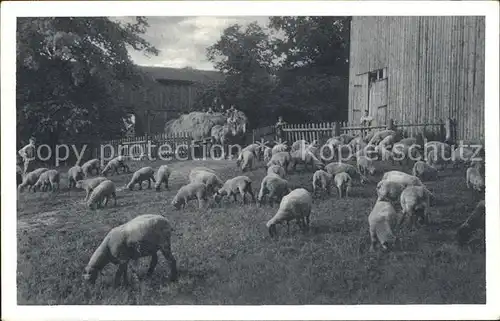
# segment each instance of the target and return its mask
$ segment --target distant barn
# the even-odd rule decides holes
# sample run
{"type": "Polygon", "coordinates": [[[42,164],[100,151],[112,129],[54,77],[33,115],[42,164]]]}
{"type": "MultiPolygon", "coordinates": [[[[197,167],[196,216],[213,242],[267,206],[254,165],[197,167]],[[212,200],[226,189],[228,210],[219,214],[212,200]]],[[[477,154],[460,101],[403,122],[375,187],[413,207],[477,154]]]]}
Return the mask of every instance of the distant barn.
{"type": "Polygon", "coordinates": [[[158,67],[140,66],[138,67],[143,75],[143,82],[140,87],[130,91],[125,94],[126,96],[123,100],[124,107],[130,114],[135,116],[135,135],[143,135],[146,131],[152,134],[163,132],[166,121],[179,116],[180,114],[193,110],[196,101],[199,95],[203,90],[203,86],[215,82],[223,81],[223,75],[215,71],[198,70],[190,68],[184,68],[180,69],[174,68],[158,67]]]}
{"type": "Polygon", "coordinates": [[[465,16],[422,17],[412,16],[410,17],[353,17],[351,23],[349,93],[349,121],[357,123],[366,109],[373,116],[378,124],[385,125],[391,117],[397,123],[430,123],[449,118],[456,120],[456,139],[475,140],[484,138],[485,40],[485,17],[465,16]]]}

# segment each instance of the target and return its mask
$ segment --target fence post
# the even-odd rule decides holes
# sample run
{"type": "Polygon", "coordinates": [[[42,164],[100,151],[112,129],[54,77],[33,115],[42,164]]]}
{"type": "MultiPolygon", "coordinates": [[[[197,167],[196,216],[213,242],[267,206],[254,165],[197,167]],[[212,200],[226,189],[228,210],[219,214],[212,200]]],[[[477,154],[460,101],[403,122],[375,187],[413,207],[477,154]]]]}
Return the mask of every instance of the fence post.
{"type": "Polygon", "coordinates": [[[387,128],[389,130],[395,130],[395,126],[394,119],[390,118],[392,119],[389,119],[389,122],[387,128]]]}

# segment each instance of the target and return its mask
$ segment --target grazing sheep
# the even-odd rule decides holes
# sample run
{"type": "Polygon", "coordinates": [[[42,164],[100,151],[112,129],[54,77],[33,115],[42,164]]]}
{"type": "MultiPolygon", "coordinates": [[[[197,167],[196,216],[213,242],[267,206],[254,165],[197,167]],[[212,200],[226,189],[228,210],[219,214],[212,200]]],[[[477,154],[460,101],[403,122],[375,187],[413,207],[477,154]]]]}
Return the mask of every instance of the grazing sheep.
{"type": "Polygon", "coordinates": [[[414,165],[412,170],[413,176],[417,177],[424,181],[431,180],[437,180],[438,176],[438,170],[434,167],[430,165],[423,161],[417,161],[414,165]]]}
{"type": "Polygon", "coordinates": [[[423,184],[419,178],[415,176],[399,171],[389,171],[384,174],[381,181],[386,180],[393,181],[401,184],[405,186],[406,187],[411,185],[414,186],[422,186],[423,184]]]}
{"type": "Polygon", "coordinates": [[[356,167],[352,165],[344,163],[329,163],[325,168],[326,171],[333,176],[334,176],[339,173],[344,172],[348,173],[352,180],[353,179],[359,180],[362,184],[366,183],[368,180],[364,175],[360,173],[356,167]]]}
{"type": "Polygon", "coordinates": [[[412,229],[415,224],[417,217],[420,224],[428,224],[429,220],[427,211],[429,207],[431,194],[424,186],[408,186],[402,191],[400,198],[400,202],[402,210],[402,215],[399,224],[398,224],[400,228],[407,215],[410,217],[410,228],[412,229]]]}
{"type": "Polygon", "coordinates": [[[16,186],[20,185],[22,183],[23,179],[23,170],[20,166],[16,166],[16,186]]]}
{"type": "Polygon", "coordinates": [[[481,200],[476,206],[471,214],[460,226],[457,231],[456,236],[459,245],[462,246],[469,241],[472,233],[476,230],[481,229],[484,231],[485,227],[485,201],[481,200]]]}
{"type": "Polygon", "coordinates": [[[171,176],[171,171],[168,165],[161,165],[158,170],[157,173],[156,178],[155,189],[159,192],[161,188],[161,184],[164,183],[167,190],[169,189],[169,183],[168,185],[170,174],[171,176]]]}
{"type": "Polygon", "coordinates": [[[392,130],[384,130],[376,132],[375,132],[371,138],[368,142],[369,144],[373,145],[377,145],[384,139],[389,136],[396,136],[396,132],[392,130]]]}
{"type": "Polygon", "coordinates": [[[72,166],[68,171],[68,183],[69,189],[70,189],[76,186],[76,182],[83,179],[84,178],[84,174],[83,169],[79,166],[72,166]]]}
{"type": "Polygon", "coordinates": [[[260,205],[264,204],[264,196],[268,195],[269,203],[272,207],[274,201],[279,202],[285,194],[286,194],[290,191],[288,181],[283,179],[275,174],[269,174],[264,177],[261,183],[261,187],[257,198],[260,205]]]}
{"type": "Polygon", "coordinates": [[[377,244],[379,242],[384,250],[388,250],[395,243],[396,239],[392,231],[397,223],[397,214],[393,206],[390,202],[382,201],[377,201],[368,217],[369,227],[369,231],[371,242],[370,251],[374,251],[377,244]]]}
{"type": "Polygon", "coordinates": [[[109,172],[119,174],[118,169],[118,168],[122,168],[124,174],[125,172],[129,173],[131,171],[125,161],[127,157],[123,156],[119,156],[109,161],[100,174],[105,176],[109,172]]]}
{"type": "Polygon", "coordinates": [[[387,136],[381,140],[377,146],[379,148],[384,148],[389,150],[393,148],[392,147],[395,141],[395,135],[389,135],[387,136]]]}
{"type": "Polygon", "coordinates": [[[366,156],[363,155],[356,158],[358,171],[362,174],[365,175],[369,174],[373,176],[375,174],[376,170],[374,163],[372,159],[366,156]]]}
{"type": "Polygon", "coordinates": [[[336,187],[337,187],[339,198],[346,197],[348,197],[348,195],[352,185],[351,180],[352,182],[351,178],[348,173],[344,172],[339,172],[341,173],[336,174],[334,178],[334,182],[336,187]]]}
{"type": "Polygon", "coordinates": [[[94,188],[98,186],[103,181],[108,180],[104,177],[96,177],[91,179],[81,180],[77,181],[75,187],[78,189],[84,189],[86,192],[85,201],[87,201],[89,196],[92,192],[94,188]]]}
{"type": "Polygon", "coordinates": [[[275,216],[266,223],[271,238],[277,234],[276,228],[276,224],[286,222],[288,232],[289,234],[289,221],[295,220],[302,230],[309,226],[310,222],[310,217],[312,205],[312,196],[308,191],[302,188],[299,188],[292,191],[281,200],[280,206],[275,216]]]}
{"type": "Polygon", "coordinates": [[[91,209],[99,208],[103,206],[103,201],[106,207],[110,197],[112,196],[114,200],[114,207],[117,203],[116,198],[116,188],[113,182],[109,180],[105,180],[95,187],[91,193],[87,201],[87,206],[91,209]]]}
{"type": "Polygon", "coordinates": [[[402,139],[398,142],[396,143],[402,144],[408,146],[416,145],[417,143],[417,139],[413,137],[408,137],[410,138],[404,138],[402,139]]]}
{"type": "Polygon", "coordinates": [[[240,155],[242,157],[237,160],[237,165],[240,166],[241,170],[244,172],[252,169],[253,164],[256,157],[254,153],[250,151],[246,150],[247,151],[243,151],[240,155]]]}
{"type": "Polygon", "coordinates": [[[255,158],[259,159],[259,153],[261,146],[258,144],[254,143],[252,144],[251,144],[242,149],[240,156],[241,156],[243,152],[248,151],[254,154],[255,158]]]}
{"type": "Polygon", "coordinates": [[[18,186],[18,192],[22,192],[25,187],[28,187],[28,190],[31,190],[32,186],[36,184],[40,176],[43,172],[48,171],[48,168],[39,168],[35,170],[26,174],[23,178],[23,179],[22,183],[18,186]]]}
{"type": "Polygon", "coordinates": [[[127,184],[126,188],[133,190],[133,188],[137,183],[139,186],[139,190],[142,190],[142,182],[144,181],[148,181],[148,189],[151,189],[151,182],[155,182],[156,184],[156,181],[154,177],[154,171],[152,167],[143,167],[135,172],[132,177],[131,181],[127,184]]]}
{"type": "MultiPolygon", "coordinates": [[[[171,241],[172,229],[167,219],[160,215],[149,214],[145,214],[136,217],[124,224],[111,229],[102,242],[93,254],[84,270],[83,278],[90,283],[94,284],[100,271],[108,264],[112,263],[119,266],[115,275],[114,284],[118,286],[122,277],[125,284],[128,284],[127,275],[127,267],[130,260],[137,261],[139,257],[152,256],[147,274],[151,276],[157,264],[158,258],[157,253],[159,250],[170,264],[171,273],[170,276],[170,281],[175,281],[177,278],[177,269],[176,262],[171,250],[171,241]]],[[[132,271],[135,276],[137,272],[133,266],[132,271]]]]}
{"type": "Polygon", "coordinates": [[[214,173],[201,170],[195,170],[194,172],[192,169],[189,175],[189,182],[192,183],[199,182],[197,183],[202,183],[206,185],[206,190],[210,195],[214,194],[217,190],[223,186],[223,184],[219,177],[214,173]]]}
{"type": "Polygon", "coordinates": [[[287,172],[289,164],[291,163],[291,157],[290,153],[286,152],[280,152],[273,155],[267,165],[268,168],[273,165],[277,165],[282,166],[286,173],[287,172]]]}
{"type": "Polygon", "coordinates": [[[285,144],[281,143],[276,145],[272,148],[272,155],[274,155],[281,152],[287,152],[288,150],[288,146],[285,144]]]}
{"type": "Polygon", "coordinates": [[[406,161],[406,165],[410,164],[410,160],[418,160],[422,158],[420,150],[418,149],[416,145],[410,145],[398,142],[393,145],[393,147],[390,153],[390,158],[392,159],[393,165],[397,160],[401,166],[404,160],[406,161]]]}
{"type": "Polygon", "coordinates": [[[466,172],[466,184],[467,188],[471,188],[479,192],[483,192],[485,189],[485,183],[484,179],[478,169],[474,167],[469,167],[466,172]]]}
{"type": "Polygon", "coordinates": [[[359,137],[356,137],[349,142],[349,146],[350,146],[353,153],[357,153],[359,151],[364,149],[367,145],[367,144],[360,135],[359,137]]]}
{"type": "Polygon", "coordinates": [[[299,150],[305,150],[309,145],[309,143],[305,140],[298,140],[294,142],[291,147],[290,152],[293,152],[299,150]]]}
{"type": "Polygon", "coordinates": [[[278,165],[272,165],[268,168],[267,173],[268,174],[276,174],[282,178],[285,178],[286,174],[284,168],[278,165]]]}
{"type": "Polygon", "coordinates": [[[263,159],[265,163],[269,162],[271,160],[272,154],[272,149],[269,147],[265,147],[263,153],[263,159]]]}
{"type": "Polygon", "coordinates": [[[224,196],[229,196],[229,197],[233,196],[235,203],[237,200],[237,196],[238,192],[241,195],[243,203],[245,203],[245,193],[248,193],[252,198],[253,202],[255,202],[255,197],[252,190],[252,183],[251,179],[246,176],[237,176],[237,177],[227,180],[224,184],[222,188],[220,188],[214,196],[214,199],[218,204],[224,196]]]}
{"type": "Polygon", "coordinates": [[[426,162],[430,165],[438,165],[443,169],[451,159],[451,152],[452,154],[451,146],[445,143],[436,141],[432,141],[425,144],[424,149],[426,152],[426,162]]]}
{"type": "Polygon", "coordinates": [[[318,170],[314,173],[313,178],[313,194],[316,194],[317,190],[319,190],[324,191],[331,195],[331,188],[333,181],[333,176],[327,172],[323,170],[318,170]]]}
{"type": "Polygon", "coordinates": [[[339,138],[344,146],[345,145],[346,145],[350,143],[355,137],[351,135],[347,134],[341,134],[339,137],[339,138]]]}
{"type": "Polygon", "coordinates": [[[39,188],[45,192],[50,185],[51,191],[55,191],[57,186],[57,190],[59,190],[60,175],[58,171],[56,170],[47,170],[42,173],[39,177],[39,178],[33,187],[33,192],[35,192],[39,188]]]}
{"type": "Polygon", "coordinates": [[[99,172],[100,168],[99,161],[99,159],[91,159],[83,164],[81,167],[84,174],[85,178],[89,177],[94,169],[96,172],[96,176],[99,172]]]}
{"type": "Polygon", "coordinates": [[[398,182],[387,180],[381,180],[377,185],[377,191],[378,201],[388,201],[394,203],[400,200],[400,196],[402,192],[406,186],[398,182]]]}
{"type": "Polygon", "coordinates": [[[290,152],[292,169],[295,170],[297,164],[304,164],[304,169],[307,170],[308,166],[309,165],[310,165],[312,170],[322,169],[324,168],[324,164],[311,152],[307,150],[297,150],[291,153],[290,152]]]}
{"type": "Polygon", "coordinates": [[[192,182],[180,188],[176,195],[173,199],[171,203],[176,209],[185,208],[188,202],[188,201],[192,200],[197,199],[199,204],[199,209],[203,209],[204,201],[207,201],[207,187],[204,183],[198,182],[192,182]]]}

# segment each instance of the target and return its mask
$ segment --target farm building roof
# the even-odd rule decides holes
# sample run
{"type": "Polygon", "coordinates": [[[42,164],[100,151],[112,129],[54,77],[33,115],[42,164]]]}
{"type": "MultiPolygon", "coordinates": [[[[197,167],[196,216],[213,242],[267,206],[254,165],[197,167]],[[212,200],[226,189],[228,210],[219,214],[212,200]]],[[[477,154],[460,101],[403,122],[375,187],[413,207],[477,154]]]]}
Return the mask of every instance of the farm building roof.
{"type": "Polygon", "coordinates": [[[163,67],[143,66],[139,66],[140,70],[144,71],[151,76],[157,81],[161,83],[167,83],[172,81],[176,82],[197,83],[206,83],[216,81],[221,81],[224,79],[224,75],[222,73],[215,71],[204,70],[200,70],[189,68],[173,68],[163,67]]]}

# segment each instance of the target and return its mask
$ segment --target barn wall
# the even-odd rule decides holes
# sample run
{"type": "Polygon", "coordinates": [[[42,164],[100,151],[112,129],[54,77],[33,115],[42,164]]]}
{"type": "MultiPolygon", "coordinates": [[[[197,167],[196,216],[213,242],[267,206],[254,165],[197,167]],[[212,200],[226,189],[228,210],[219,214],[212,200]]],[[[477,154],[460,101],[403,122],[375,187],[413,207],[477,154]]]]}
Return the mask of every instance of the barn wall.
{"type": "Polygon", "coordinates": [[[398,123],[412,123],[435,122],[448,117],[457,120],[457,139],[476,140],[484,137],[484,98],[485,18],[472,16],[420,17],[353,17],[351,25],[349,100],[349,121],[358,122],[353,116],[360,113],[355,110],[364,110],[367,106],[359,106],[359,80],[362,74],[387,67],[387,118],[393,118],[398,123]],[[353,89],[356,84],[358,89],[353,89]]]}

